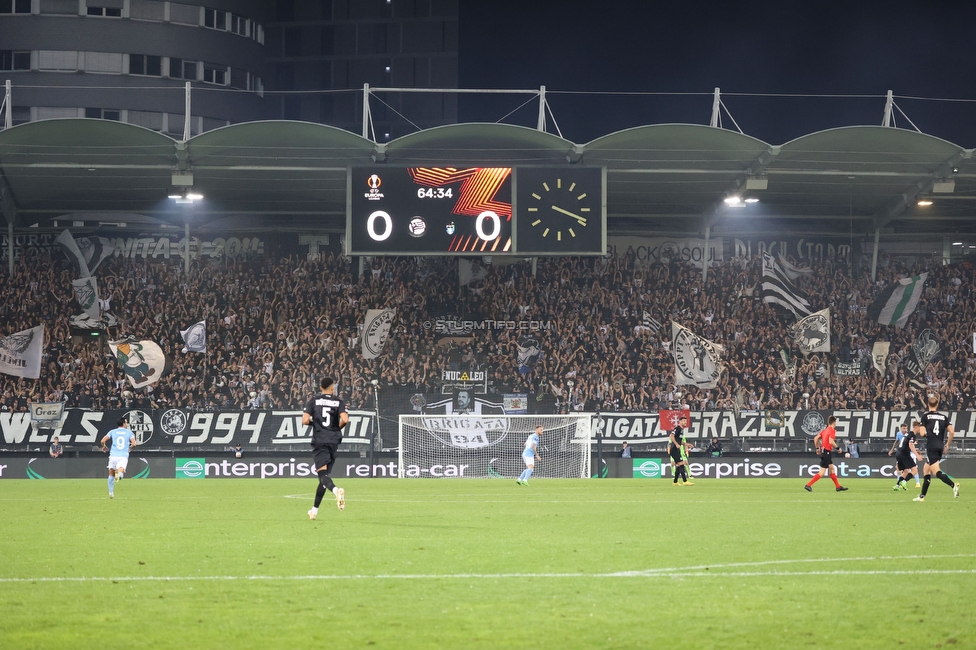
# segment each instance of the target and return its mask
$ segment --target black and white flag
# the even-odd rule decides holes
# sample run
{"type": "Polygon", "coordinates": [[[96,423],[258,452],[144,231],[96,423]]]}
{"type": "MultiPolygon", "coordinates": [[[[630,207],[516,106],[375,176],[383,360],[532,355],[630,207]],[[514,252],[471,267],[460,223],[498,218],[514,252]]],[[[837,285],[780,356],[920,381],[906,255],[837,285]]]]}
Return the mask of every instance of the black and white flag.
{"type": "Polygon", "coordinates": [[[206,321],[201,321],[192,325],[185,330],[181,330],[180,333],[184,341],[185,346],[182,351],[185,353],[189,352],[206,353],[207,349],[206,336],[206,321]]]}
{"type": "Polygon", "coordinates": [[[873,346],[872,353],[872,365],[883,377],[886,373],[886,365],[890,348],[890,342],[886,341],[876,341],[873,346]]]}
{"type": "Polygon", "coordinates": [[[659,332],[663,324],[653,318],[649,312],[645,310],[643,313],[643,318],[642,322],[644,327],[645,327],[655,334],[659,332]]]}
{"type": "Polygon", "coordinates": [[[72,283],[76,299],[86,315],[91,319],[95,321],[99,321],[100,313],[98,299],[97,278],[89,276],[78,280],[73,280],[72,283]]]}
{"type": "Polygon", "coordinates": [[[21,377],[39,379],[43,350],[44,326],[40,325],[30,329],[14,333],[0,339],[0,373],[21,377]]]}
{"type": "Polygon", "coordinates": [[[941,344],[931,329],[926,328],[918,334],[906,359],[904,364],[913,384],[920,388],[925,386],[925,377],[924,373],[927,366],[938,358],[941,352],[941,344]]]}
{"type": "Polygon", "coordinates": [[[787,274],[772,255],[767,252],[763,252],[762,293],[763,302],[779,305],[793,313],[798,319],[812,314],[811,304],[804,294],[797,289],[787,274]]]}
{"type": "Polygon", "coordinates": [[[792,327],[791,330],[795,344],[802,354],[807,355],[817,352],[829,352],[831,343],[830,334],[831,321],[829,307],[797,321],[792,327]]]}
{"type": "Polygon", "coordinates": [[[693,385],[705,388],[714,388],[718,383],[723,368],[721,362],[721,353],[725,350],[722,346],[695,334],[690,330],[672,321],[672,349],[675,362],[675,385],[693,385]]]}
{"type": "Polygon", "coordinates": [[[85,278],[91,276],[100,264],[115,251],[109,240],[103,237],[87,237],[76,240],[66,228],[55,240],[67,257],[75,267],[78,277],[85,278]]]}
{"type": "Polygon", "coordinates": [[[382,354],[396,311],[392,309],[368,309],[363,326],[362,343],[362,354],[365,359],[374,359],[382,354]]]}

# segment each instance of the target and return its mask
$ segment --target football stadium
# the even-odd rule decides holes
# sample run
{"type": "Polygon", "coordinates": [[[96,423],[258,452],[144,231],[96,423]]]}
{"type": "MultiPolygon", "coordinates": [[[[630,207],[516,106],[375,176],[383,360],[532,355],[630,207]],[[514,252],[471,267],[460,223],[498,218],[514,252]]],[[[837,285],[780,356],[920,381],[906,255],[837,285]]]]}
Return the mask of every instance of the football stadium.
{"type": "Polygon", "coordinates": [[[540,88],[506,91],[518,116],[493,122],[458,121],[458,104],[466,93],[493,98],[502,91],[416,88],[370,83],[329,100],[331,119],[307,119],[303,97],[279,84],[297,49],[277,60],[275,93],[260,49],[295,27],[256,2],[195,5],[145,0],[0,2],[1,64],[9,72],[0,117],[0,197],[6,228],[0,237],[0,648],[186,647],[575,648],[603,647],[786,648],[976,647],[976,625],[965,611],[976,594],[976,511],[969,483],[976,478],[976,168],[972,149],[917,129],[892,92],[874,97],[878,119],[870,124],[833,124],[785,142],[769,143],[740,131],[719,88],[701,96],[711,121],[637,124],[580,143],[563,136],[557,122],[571,97],[540,88]],[[81,24],[89,41],[43,39],[81,24]]]}

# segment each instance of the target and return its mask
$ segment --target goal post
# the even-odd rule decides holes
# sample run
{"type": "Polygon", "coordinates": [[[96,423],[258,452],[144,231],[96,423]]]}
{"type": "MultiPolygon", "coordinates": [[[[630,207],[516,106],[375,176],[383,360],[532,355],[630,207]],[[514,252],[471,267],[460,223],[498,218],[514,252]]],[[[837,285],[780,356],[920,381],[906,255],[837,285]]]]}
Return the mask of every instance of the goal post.
{"type": "Polygon", "coordinates": [[[522,453],[527,438],[539,424],[543,427],[533,478],[589,478],[593,416],[586,414],[547,415],[399,415],[399,478],[430,477],[485,478],[517,478],[524,468],[522,453]]]}

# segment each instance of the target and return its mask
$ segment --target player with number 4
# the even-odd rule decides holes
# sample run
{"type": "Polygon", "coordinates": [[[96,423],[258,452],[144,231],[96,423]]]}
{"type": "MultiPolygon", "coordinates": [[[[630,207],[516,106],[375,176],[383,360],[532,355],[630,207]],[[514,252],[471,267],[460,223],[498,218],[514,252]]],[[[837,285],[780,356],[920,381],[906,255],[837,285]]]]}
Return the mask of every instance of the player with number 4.
{"type": "Polygon", "coordinates": [[[954,428],[949,422],[948,415],[938,412],[939,400],[938,396],[932,395],[927,399],[928,411],[920,415],[920,419],[924,430],[920,432],[926,441],[926,449],[923,481],[921,494],[913,500],[920,502],[924,501],[931,482],[932,473],[951,488],[955,498],[959,498],[959,485],[941,470],[940,464],[944,454],[948,451],[954,437],[954,428]]]}

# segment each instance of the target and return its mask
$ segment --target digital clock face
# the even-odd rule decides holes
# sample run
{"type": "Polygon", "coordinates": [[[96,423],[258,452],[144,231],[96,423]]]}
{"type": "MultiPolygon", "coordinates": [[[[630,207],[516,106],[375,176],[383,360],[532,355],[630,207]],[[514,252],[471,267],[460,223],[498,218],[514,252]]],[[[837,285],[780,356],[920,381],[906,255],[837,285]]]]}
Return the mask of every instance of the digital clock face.
{"type": "Polygon", "coordinates": [[[475,167],[471,168],[437,167],[409,168],[374,167],[350,169],[349,181],[349,216],[347,226],[348,253],[352,255],[413,254],[491,255],[512,253],[512,168],[475,167]]]}

